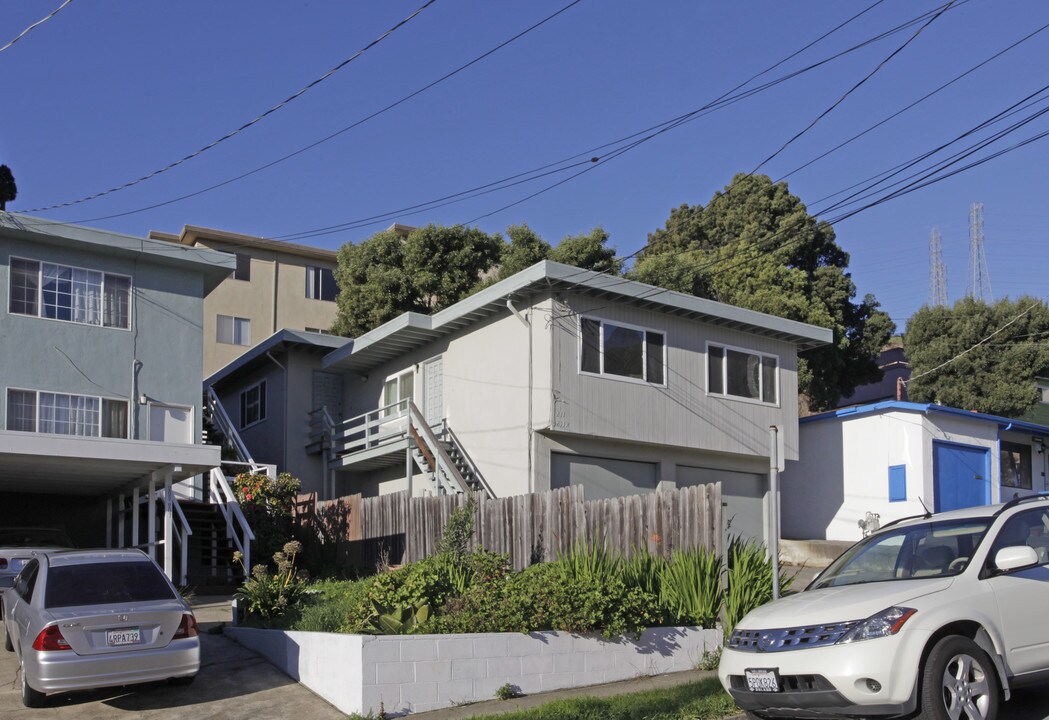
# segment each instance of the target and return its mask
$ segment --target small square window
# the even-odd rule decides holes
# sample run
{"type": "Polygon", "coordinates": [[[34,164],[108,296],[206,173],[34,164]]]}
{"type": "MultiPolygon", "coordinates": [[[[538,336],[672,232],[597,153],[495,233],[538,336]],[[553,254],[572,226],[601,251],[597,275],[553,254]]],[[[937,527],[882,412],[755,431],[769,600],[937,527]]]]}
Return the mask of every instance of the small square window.
{"type": "Polygon", "coordinates": [[[235,280],[250,281],[251,277],[251,256],[244,253],[235,253],[236,263],[236,267],[234,275],[235,280]]]}
{"type": "Polygon", "coordinates": [[[266,382],[262,381],[242,392],[240,396],[241,429],[266,419],[266,382]]]}
{"type": "Polygon", "coordinates": [[[906,483],[906,465],[889,466],[889,487],[888,496],[889,502],[901,502],[907,500],[906,483]]]}

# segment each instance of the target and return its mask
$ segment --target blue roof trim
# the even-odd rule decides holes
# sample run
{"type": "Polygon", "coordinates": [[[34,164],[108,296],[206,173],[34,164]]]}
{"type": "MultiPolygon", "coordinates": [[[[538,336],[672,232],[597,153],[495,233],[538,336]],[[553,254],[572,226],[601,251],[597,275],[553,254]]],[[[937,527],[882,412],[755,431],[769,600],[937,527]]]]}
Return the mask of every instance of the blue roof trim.
{"type": "Polygon", "coordinates": [[[1049,426],[982,413],[945,406],[899,401],[885,401],[872,404],[853,406],[798,419],[800,425],[836,418],[847,418],[852,416],[870,414],[886,411],[905,411],[954,415],[968,419],[994,423],[1003,428],[1009,426],[1014,430],[1043,434],[1049,434],[1049,426]]]}

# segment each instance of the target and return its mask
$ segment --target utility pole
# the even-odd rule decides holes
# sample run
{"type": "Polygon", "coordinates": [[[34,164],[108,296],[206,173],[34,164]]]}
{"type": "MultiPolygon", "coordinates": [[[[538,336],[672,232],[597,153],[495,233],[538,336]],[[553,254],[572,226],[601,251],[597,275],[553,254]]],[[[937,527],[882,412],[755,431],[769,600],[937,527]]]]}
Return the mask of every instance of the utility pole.
{"type": "Polygon", "coordinates": [[[947,306],[947,288],[946,271],[942,256],[941,237],[939,228],[933,228],[930,238],[930,294],[929,301],[931,306],[947,306]]]}
{"type": "Polygon", "coordinates": [[[969,275],[967,291],[967,296],[986,302],[993,302],[993,297],[984,244],[983,204],[975,201],[970,207],[970,236],[969,275]]]}

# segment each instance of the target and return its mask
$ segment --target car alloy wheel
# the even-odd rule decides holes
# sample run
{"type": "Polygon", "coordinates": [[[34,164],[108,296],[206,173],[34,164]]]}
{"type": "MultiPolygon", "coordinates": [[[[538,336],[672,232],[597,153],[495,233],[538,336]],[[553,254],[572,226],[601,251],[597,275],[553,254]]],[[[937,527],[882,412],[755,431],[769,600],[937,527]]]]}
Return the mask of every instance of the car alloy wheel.
{"type": "Polygon", "coordinates": [[[29,708],[39,708],[44,706],[46,699],[46,695],[31,688],[27,682],[24,664],[21,667],[21,689],[22,701],[25,706],[29,708]]]}
{"type": "Polygon", "coordinates": [[[923,718],[939,720],[996,720],[998,713],[999,695],[998,680],[995,669],[984,651],[970,639],[957,636],[950,636],[940,640],[930,653],[924,669],[923,702],[923,718]]]}

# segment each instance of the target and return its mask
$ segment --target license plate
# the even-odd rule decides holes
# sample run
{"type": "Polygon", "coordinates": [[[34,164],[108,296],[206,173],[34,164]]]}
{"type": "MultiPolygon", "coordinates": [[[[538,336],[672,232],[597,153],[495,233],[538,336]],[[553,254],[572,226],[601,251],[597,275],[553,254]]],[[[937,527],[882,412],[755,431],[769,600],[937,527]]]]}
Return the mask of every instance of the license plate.
{"type": "Polygon", "coordinates": [[[748,690],[752,692],[780,692],[781,690],[778,674],[776,669],[746,669],[745,676],[748,690]]]}
{"type": "Polygon", "coordinates": [[[139,643],[141,636],[139,628],[122,628],[118,629],[108,630],[106,634],[107,645],[114,646],[130,645],[139,643]]]}

